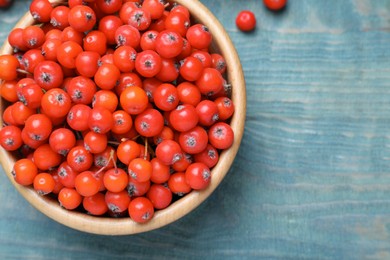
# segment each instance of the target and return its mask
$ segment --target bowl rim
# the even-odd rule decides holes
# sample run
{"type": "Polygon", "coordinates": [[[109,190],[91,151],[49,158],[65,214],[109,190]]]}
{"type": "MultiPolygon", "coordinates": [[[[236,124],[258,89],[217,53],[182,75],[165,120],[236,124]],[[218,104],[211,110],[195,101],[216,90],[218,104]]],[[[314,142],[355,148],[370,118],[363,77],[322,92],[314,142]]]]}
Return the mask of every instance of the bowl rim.
{"type": "MultiPolygon", "coordinates": [[[[107,235],[130,235],[150,231],[167,225],[183,217],[200,205],[216,189],[228,172],[239,149],[241,141],[243,136],[246,112],[246,89],[244,75],[239,57],[235,48],[229,36],[220,22],[211,12],[211,11],[198,0],[172,0],[168,2],[174,2],[186,6],[195,20],[200,22],[207,26],[213,36],[213,44],[218,47],[218,52],[225,58],[227,65],[227,79],[232,88],[232,100],[235,107],[235,111],[230,123],[235,135],[233,145],[228,149],[223,151],[220,155],[218,163],[212,170],[212,176],[210,184],[206,189],[199,191],[193,191],[173,203],[165,209],[156,211],[153,218],[146,223],[140,224],[135,222],[129,218],[118,218],[114,219],[109,217],[92,216],[80,212],[67,210],[59,206],[58,202],[52,199],[41,196],[30,187],[23,186],[16,183],[11,173],[15,159],[12,154],[0,147],[0,162],[8,178],[21,195],[32,205],[39,211],[48,217],[70,228],[92,234],[107,235]]],[[[34,23],[34,20],[28,11],[16,24],[13,28],[23,28],[34,23]]],[[[6,39],[0,51],[0,54],[11,54],[13,50],[6,39]]],[[[4,102],[0,98],[0,104],[3,112],[4,106],[4,102]]],[[[63,0],[50,0],[51,3],[55,4],[63,0]]],[[[3,125],[2,118],[0,118],[1,125],[3,125]]]]}

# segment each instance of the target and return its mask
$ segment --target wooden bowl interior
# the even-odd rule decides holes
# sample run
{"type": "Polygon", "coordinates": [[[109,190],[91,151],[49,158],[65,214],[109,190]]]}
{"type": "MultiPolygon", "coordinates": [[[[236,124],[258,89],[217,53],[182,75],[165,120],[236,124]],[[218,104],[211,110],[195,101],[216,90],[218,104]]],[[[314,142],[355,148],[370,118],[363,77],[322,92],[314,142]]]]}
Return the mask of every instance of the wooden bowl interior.
{"type": "MultiPolygon", "coordinates": [[[[246,108],[246,102],[245,83],[240,61],[234,46],[231,41],[228,35],[221,24],[207,8],[197,0],[176,0],[174,1],[187,7],[195,21],[198,21],[206,25],[210,30],[213,36],[213,48],[224,56],[227,63],[227,78],[232,87],[232,97],[235,107],[235,113],[231,120],[231,125],[235,135],[235,140],[231,148],[222,152],[218,163],[212,170],[212,179],[208,188],[201,191],[193,191],[182,198],[173,203],[166,209],[157,211],[152,219],[148,222],[144,224],[140,224],[136,223],[129,218],[114,218],[92,216],[79,212],[66,210],[60,207],[57,201],[48,197],[38,195],[31,187],[25,187],[16,183],[11,173],[12,168],[16,158],[13,154],[8,152],[0,148],[0,161],[9,179],[15,187],[27,201],[44,214],[56,221],[71,228],[85,232],[106,235],[126,235],[149,231],[166,225],[182,217],[190,212],[206,199],[217,187],[228,172],[231,165],[239,148],[243,133],[244,127],[246,108]]],[[[34,23],[33,17],[27,12],[15,26],[23,28],[34,23]]],[[[0,51],[0,54],[8,54],[12,53],[12,49],[6,40],[0,51]]],[[[3,111],[6,105],[4,101],[1,101],[1,111],[3,111]]],[[[55,4],[62,0],[51,0],[55,4]]]]}

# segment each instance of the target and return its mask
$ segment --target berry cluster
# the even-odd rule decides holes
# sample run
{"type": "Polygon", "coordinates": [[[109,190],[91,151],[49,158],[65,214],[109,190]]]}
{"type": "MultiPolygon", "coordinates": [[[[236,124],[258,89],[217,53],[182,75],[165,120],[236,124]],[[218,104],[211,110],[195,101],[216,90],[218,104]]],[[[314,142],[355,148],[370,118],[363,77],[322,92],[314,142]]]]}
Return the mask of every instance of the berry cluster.
{"type": "Polygon", "coordinates": [[[184,6],[160,0],[129,1],[121,0],[69,0],[66,4],[54,5],[47,0],[33,0],[29,9],[37,24],[12,30],[7,38],[15,53],[0,56],[1,97],[8,103],[3,112],[3,126],[0,132],[0,143],[3,148],[18,154],[19,158],[14,165],[12,173],[16,182],[22,185],[31,186],[41,195],[50,195],[58,199],[61,206],[69,210],[79,210],[94,215],[104,215],[117,217],[130,216],[134,221],[142,223],[152,219],[155,210],[165,209],[175,200],[194,190],[202,190],[208,186],[212,177],[211,169],[217,164],[220,152],[233,144],[234,136],[229,121],[234,112],[234,105],[229,96],[230,89],[225,79],[226,63],[222,55],[211,51],[212,36],[207,27],[192,20],[188,9],[184,6]]]}

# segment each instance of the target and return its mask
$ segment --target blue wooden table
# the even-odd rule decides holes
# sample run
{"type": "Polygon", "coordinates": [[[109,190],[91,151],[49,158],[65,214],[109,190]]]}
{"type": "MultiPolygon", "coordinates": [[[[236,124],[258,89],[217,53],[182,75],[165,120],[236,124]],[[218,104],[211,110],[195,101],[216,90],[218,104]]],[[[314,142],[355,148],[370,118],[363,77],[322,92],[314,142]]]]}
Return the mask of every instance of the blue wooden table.
{"type": "MultiPolygon", "coordinates": [[[[202,258],[211,259],[390,259],[390,1],[386,0],[290,0],[287,9],[280,13],[273,13],[264,8],[261,0],[202,0],[225,26],[236,46],[243,65],[247,85],[248,103],[245,133],[240,150],[230,172],[210,198],[194,211],[182,219],[168,226],[151,232],[130,236],[100,236],[82,233],[60,225],[34,209],[16,192],[4,173],[0,172],[0,259],[124,259],[124,257],[138,259],[197,259],[202,258]],[[236,14],[244,8],[255,12],[259,23],[255,32],[246,34],[237,30],[234,22],[236,14]]],[[[0,40],[4,40],[16,21],[28,9],[29,1],[16,1],[12,9],[0,12],[0,40]]]]}

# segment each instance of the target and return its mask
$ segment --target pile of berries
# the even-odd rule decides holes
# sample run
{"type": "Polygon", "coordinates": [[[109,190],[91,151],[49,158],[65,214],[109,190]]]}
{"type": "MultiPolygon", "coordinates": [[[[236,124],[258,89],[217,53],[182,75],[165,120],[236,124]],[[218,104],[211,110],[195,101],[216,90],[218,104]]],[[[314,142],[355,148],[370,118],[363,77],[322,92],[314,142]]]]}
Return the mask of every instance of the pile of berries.
{"type": "Polygon", "coordinates": [[[79,210],[89,214],[118,217],[129,217],[137,222],[142,223],[151,219],[155,211],[166,208],[174,201],[194,190],[202,190],[208,186],[212,177],[211,169],[217,164],[220,152],[232,145],[235,136],[228,122],[235,111],[230,95],[230,88],[225,78],[226,62],[220,54],[211,52],[212,36],[207,27],[192,20],[189,11],[185,6],[161,0],[128,1],[124,0],[70,0],[55,6],[47,0],[33,0],[29,9],[37,24],[11,30],[8,40],[15,54],[0,55],[1,96],[6,103],[3,112],[3,126],[0,132],[0,143],[3,148],[16,154],[19,158],[14,165],[12,173],[16,182],[22,185],[31,186],[40,194],[56,197],[62,207],[71,210],[79,210]]]}

